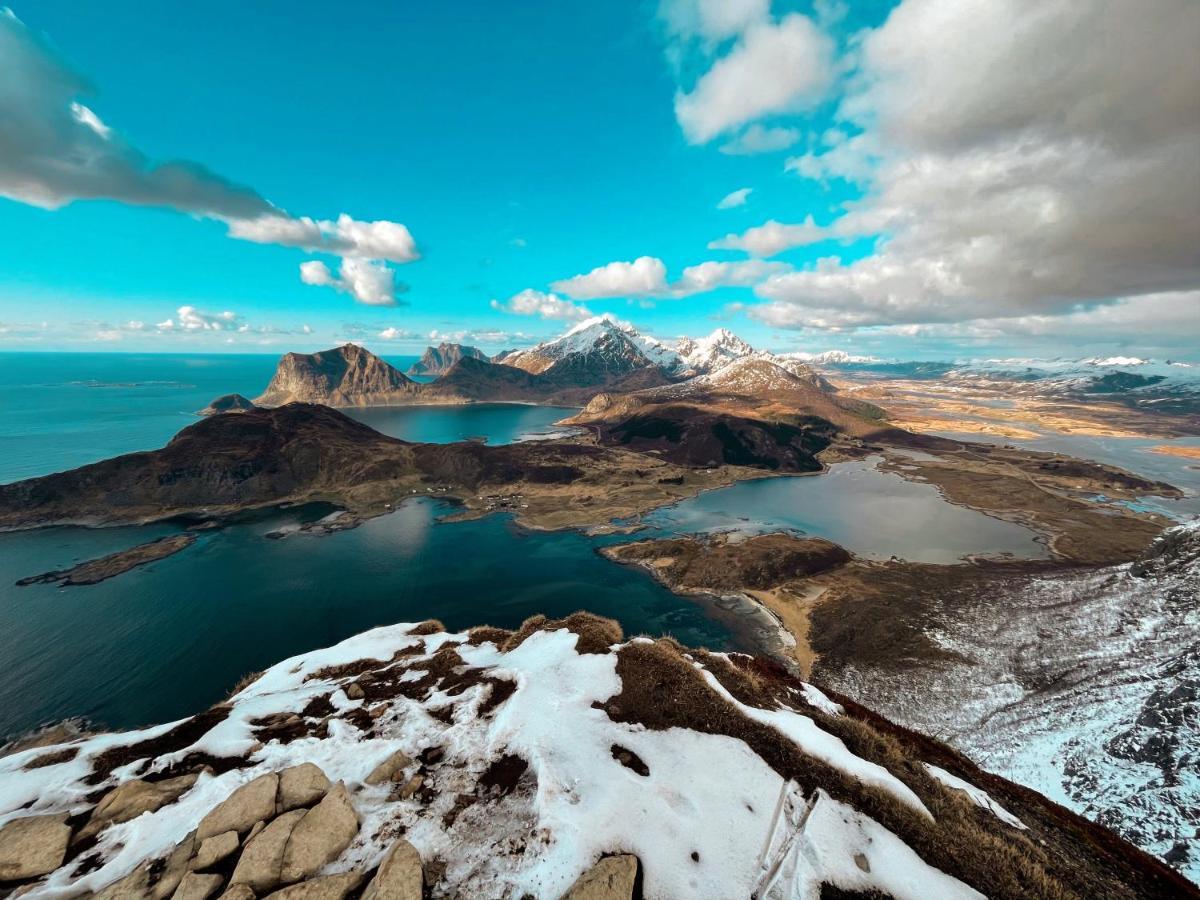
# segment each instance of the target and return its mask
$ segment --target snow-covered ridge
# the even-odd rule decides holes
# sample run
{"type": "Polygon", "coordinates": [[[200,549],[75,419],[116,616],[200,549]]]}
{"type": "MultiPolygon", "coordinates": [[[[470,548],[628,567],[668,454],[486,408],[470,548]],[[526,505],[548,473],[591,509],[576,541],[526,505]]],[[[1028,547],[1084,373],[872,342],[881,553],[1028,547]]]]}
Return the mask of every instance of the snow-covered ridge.
{"type": "Polygon", "coordinates": [[[611,855],[640,874],[645,898],[740,897],[817,898],[823,885],[912,899],[1002,897],[1003,852],[1019,831],[998,803],[972,826],[993,835],[981,869],[959,862],[954,831],[986,793],[958,774],[950,788],[914,759],[878,754],[884,742],[816,688],[760,663],[639,638],[623,643],[616,623],[579,613],[557,624],[533,621],[515,633],[489,628],[450,634],[431,624],[387,626],[279,663],[221,705],[193,720],[21,751],[0,759],[0,867],[11,857],[12,835],[36,821],[59,841],[50,867],[29,876],[28,898],[70,896],[119,883],[110,896],[169,896],[183,877],[191,888],[249,884],[258,896],[300,880],[353,890],[404,871],[435,897],[558,898],[611,855]],[[285,848],[303,839],[307,854],[295,860],[285,848]]]}

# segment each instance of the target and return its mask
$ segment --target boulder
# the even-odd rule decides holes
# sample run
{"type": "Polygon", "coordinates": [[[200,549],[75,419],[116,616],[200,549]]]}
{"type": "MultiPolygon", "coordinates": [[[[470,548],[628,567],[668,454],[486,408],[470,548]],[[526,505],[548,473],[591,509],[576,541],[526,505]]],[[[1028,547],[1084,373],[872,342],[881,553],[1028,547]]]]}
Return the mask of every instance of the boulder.
{"type": "Polygon", "coordinates": [[[239,845],[238,833],[232,830],[205,839],[201,844],[192,863],[192,870],[202,870],[207,869],[225,859],[235,852],[239,845]]]}
{"type": "Polygon", "coordinates": [[[217,900],[256,900],[256,894],[245,884],[236,884],[230,886],[217,900]]]}
{"type": "Polygon", "coordinates": [[[422,860],[416,848],[406,840],[398,839],[383,859],[375,876],[362,895],[361,900],[421,900],[423,888],[422,860]]]}
{"type": "Polygon", "coordinates": [[[196,851],[198,844],[195,830],[186,836],[172,851],[168,856],[157,881],[149,893],[153,900],[168,900],[188,870],[188,864],[196,851]]]}
{"type": "Polygon", "coordinates": [[[202,840],[229,831],[246,832],[258,821],[271,819],[275,814],[279,777],[274,773],[268,773],[238,787],[223,801],[206,814],[197,828],[197,839],[202,840]]]}
{"type": "Polygon", "coordinates": [[[93,837],[109,825],[129,821],[147,812],[153,812],[177,799],[193,786],[198,777],[197,773],[152,783],[139,780],[128,781],[115,788],[103,797],[93,811],[87,823],[78,835],[78,840],[93,837]]]}
{"type": "Polygon", "coordinates": [[[356,682],[352,682],[345,690],[346,696],[351,700],[362,700],[365,696],[365,692],[361,685],[356,682]]]}
{"type": "Polygon", "coordinates": [[[285,851],[296,825],[309,813],[304,810],[294,810],[281,815],[264,828],[256,837],[248,841],[230,879],[231,885],[245,884],[258,894],[271,890],[282,883],[281,873],[285,851]]]}
{"type": "Polygon", "coordinates": [[[399,780],[395,777],[404,771],[413,761],[409,756],[398,750],[379,763],[365,779],[365,783],[369,785],[377,785],[392,780],[399,780]]]}
{"type": "Polygon", "coordinates": [[[141,865],[124,877],[108,885],[95,894],[90,900],[139,900],[152,896],[149,886],[150,877],[148,865],[141,865]]]}
{"type": "Polygon", "coordinates": [[[338,782],[325,796],[319,804],[307,811],[292,832],[284,853],[281,877],[282,883],[291,883],[307,878],[338,857],[357,835],[360,821],[343,782],[338,782]]]}
{"type": "Polygon", "coordinates": [[[303,807],[308,807],[320,800],[328,791],[332,785],[325,773],[313,763],[304,763],[279,772],[278,810],[284,812],[303,807]]]}
{"type": "Polygon", "coordinates": [[[62,865],[72,831],[66,823],[67,813],[55,815],[29,816],[15,819],[0,828],[0,881],[19,880],[43,875],[53,871],[62,865]]]}
{"type": "Polygon", "coordinates": [[[219,891],[224,880],[223,876],[216,874],[200,874],[193,872],[185,875],[172,896],[172,900],[207,900],[219,891]]]}
{"type": "Polygon", "coordinates": [[[314,878],[282,889],[266,896],[272,900],[343,900],[361,884],[363,877],[361,873],[353,872],[314,878]]]}
{"type": "Polygon", "coordinates": [[[563,900],[628,900],[632,897],[637,873],[638,861],[636,856],[626,854],[601,858],[592,868],[581,875],[563,897],[563,900]]]}
{"type": "Polygon", "coordinates": [[[399,799],[406,800],[410,798],[422,787],[424,780],[424,775],[417,773],[400,787],[396,793],[399,799]]]}

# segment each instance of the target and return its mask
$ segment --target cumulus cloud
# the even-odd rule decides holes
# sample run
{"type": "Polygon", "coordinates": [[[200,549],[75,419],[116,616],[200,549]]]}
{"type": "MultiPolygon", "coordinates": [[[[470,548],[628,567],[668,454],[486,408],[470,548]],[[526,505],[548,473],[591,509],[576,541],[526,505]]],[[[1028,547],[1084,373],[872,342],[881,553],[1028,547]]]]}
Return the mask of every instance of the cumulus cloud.
{"type": "Polygon", "coordinates": [[[406,341],[419,340],[422,336],[415,332],[390,326],[378,332],[375,336],[379,339],[387,341],[406,341]]]}
{"type": "Polygon", "coordinates": [[[275,244],[311,251],[321,251],[343,256],[406,263],[421,258],[412,235],[404,225],[384,220],[370,222],[356,221],[344,213],[333,221],[317,221],[307,217],[294,218],[274,213],[251,219],[230,220],[229,236],[258,243],[275,244]]]}
{"type": "Polygon", "coordinates": [[[28,29],[10,10],[0,9],[0,162],[0,196],[51,210],[81,199],[107,199],[138,206],[164,207],[227,223],[230,237],[352,257],[404,263],[420,258],[414,240],[405,225],[388,221],[360,222],[344,214],[332,221],[293,216],[270,203],[253,189],[224,177],[195,162],[184,160],[155,161],[127,141],[81,100],[92,92],[89,83],[60,60],[46,41],[28,29]]]}
{"type": "Polygon", "coordinates": [[[244,322],[241,316],[231,311],[225,311],[217,313],[207,313],[193,306],[186,305],[178,307],[175,321],[168,320],[167,329],[176,327],[184,331],[235,331],[244,327],[244,322]]]}
{"type": "Polygon", "coordinates": [[[708,244],[708,249],[740,250],[759,257],[769,257],[789,249],[819,242],[830,237],[828,230],[816,224],[810,215],[804,222],[797,224],[785,224],[771,219],[762,225],[751,228],[740,234],[731,233],[708,244]]]}
{"type": "Polygon", "coordinates": [[[615,261],[593,269],[589,272],[551,283],[552,289],[578,299],[591,299],[661,294],[666,292],[666,267],[661,259],[643,256],[631,261],[615,261]]]}
{"type": "Polygon", "coordinates": [[[407,290],[406,286],[396,281],[395,272],[384,263],[367,259],[349,257],[341,260],[336,275],[323,261],[311,260],[300,264],[300,279],[305,284],[329,287],[349,295],[358,302],[366,305],[387,306],[397,306],[396,294],[407,290]]]}
{"type": "Polygon", "coordinates": [[[1066,0],[991,0],[970,5],[951,0],[904,0],[881,26],[863,36],[850,92],[839,109],[847,131],[787,165],[801,177],[857,180],[866,192],[833,227],[839,234],[881,237],[876,253],[851,263],[825,259],[813,270],[772,277],[756,290],[768,302],[753,314],[778,326],[900,324],[1064,315],[1098,314],[1122,297],[1178,294],[1200,284],[1200,73],[1193,40],[1200,31],[1200,5],[1189,0],[1161,0],[1151,14],[1128,3],[1083,4],[1066,0]]]}
{"type": "Polygon", "coordinates": [[[676,117],[690,143],[704,144],[721,134],[768,115],[799,112],[819,101],[831,82],[833,44],[805,15],[791,14],[776,23],[765,22],[749,26],[729,53],[716,60],[690,91],[677,93],[675,100],[676,117]]]}
{"type": "Polygon", "coordinates": [[[754,259],[733,262],[709,261],[684,269],[679,279],[669,287],[672,296],[686,296],[711,291],[721,287],[742,287],[756,284],[768,277],[788,271],[792,268],[784,263],[754,259]]]}
{"type": "Polygon", "coordinates": [[[493,299],[490,304],[493,309],[518,315],[536,316],[542,319],[576,321],[590,317],[592,313],[586,308],[562,298],[553,293],[548,293],[532,289],[524,289],[504,303],[493,299]]]}
{"type": "Polygon", "coordinates": [[[713,43],[742,33],[749,25],[767,20],[769,16],[770,0],[661,0],[658,12],[670,35],[680,38],[699,38],[713,43]]]}
{"type": "Polygon", "coordinates": [[[721,199],[717,205],[717,209],[722,210],[743,206],[747,201],[748,195],[752,192],[752,188],[742,188],[731,192],[721,199]]]}
{"type": "Polygon", "coordinates": [[[754,122],[739,134],[719,148],[721,153],[728,155],[754,155],[780,151],[791,147],[798,142],[801,136],[799,129],[781,126],[768,127],[754,122]]]}

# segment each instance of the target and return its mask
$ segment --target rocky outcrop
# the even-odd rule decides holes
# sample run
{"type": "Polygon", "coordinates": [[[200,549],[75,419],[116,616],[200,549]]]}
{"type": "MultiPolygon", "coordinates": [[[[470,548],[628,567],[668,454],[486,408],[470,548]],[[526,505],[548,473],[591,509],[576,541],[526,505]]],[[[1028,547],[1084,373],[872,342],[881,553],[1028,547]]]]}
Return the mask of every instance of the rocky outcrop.
{"type": "Polygon", "coordinates": [[[123,783],[103,797],[93,812],[87,824],[78,835],[83,839],[91,837],[110,825],[128,821],[148,812],[152,812],[176,800],[193,786],[198,776],[193,773],[162,781],[150,783],[138,779],[123,783]]]}
{"type": "Polygon", "coordinates": [[[577,880],[564,896],[562,900],[631,900],[636,880],[638,862],[636,857],[628,854],[604,857],[577,880]]]}
{"type": "Polygon", "coordinates": [[[239,413],[256,408],[254,403],[241,394],[233,393],[220,396],[212,401],[207,407],[198,411],[197,415],[207,416],[225,413],[239,413]]]}
{"type": "Polygon", "coordinates": [[[814,417],[797,424],[713,413],[693,406],[680,404],[641,409],[612,423],[598,423],[595,428],[600,443],[650,453],[676,464],[696,467],[741,466],[784,472],[819,471],[823,465],[814,457],[829,445],[837,429],[827,421],[814,417]]]}
{"type": "Polygon", "coordinates": [[[436,622],[388,626],[274,665],[219,708],[168,729],[80,739],[61,769],[26,767],[40,747],[2,758],[0,860],[32,858],[47,839],[53,844],[39,865],[5,873],[22,880],[27,900],[88,894],[107,900],[190,898],[344,900],[360,891],[364,900],[530,896],[543,900],[628,900],[632,897],[773,897],[772,885],[791,884],[790,896],[817,896],[838,889],[862,896],[926,896],[944,899],[1197,896],[1187,882],[1113,835],[1022,788],[987,773],[942,744],[891,724],[850,701],[798,680],[770,660],[684,648],[673,640],[624,639],[616,623],[577,613],[564,620],[531,619],[515,632],[490,627],[448,634],[436,622]],[[111,796],[138,773],[168,770],[197,777],[195,788],[132,821],[106,824],[95,844],[68,843],[69,835],[98,814],[90,799],[99,784],[111,796]],[[403,787],[395,777],[365,781],[399,751],[414,771],[403,787]],[[283,811],[285,790],[333,783],[309,806],[283,811]],[[272,732],[273,722],[295,717],[285,735],[272,732]],[[352,682],[364,690],[361,700],[346,701],[352,682]],[[178,844],[168,837],[194,827],[178,844]]]}
{"type": "Polygon", "coordinates": [[[365,349],[352,343],[340,347],[312,354],[287,353],[282,357],[266,390],[254,402],[259,406],[275,407],[294,402],[317,403],[335,407],[359,407],[403,404],[412,400],[419,392],[419,387],[398,370],[365,349]]]}
{"type": "Polygon", "coordinates": [[[53,871],[62,865],[71,835],[71,829],[66,823],[67,813],[15,818],[0,828],[0,882],[23,880],[43,875],[53,871]]]}
{"type": "Polygon", "coordinates": [[[437,347],[427,347],[420,359],[407,369],[407,376],[440,376],[451,370],[458,361],[465,358],[488,361],[488,356],[474,347],[442,341],[437,347]]]}

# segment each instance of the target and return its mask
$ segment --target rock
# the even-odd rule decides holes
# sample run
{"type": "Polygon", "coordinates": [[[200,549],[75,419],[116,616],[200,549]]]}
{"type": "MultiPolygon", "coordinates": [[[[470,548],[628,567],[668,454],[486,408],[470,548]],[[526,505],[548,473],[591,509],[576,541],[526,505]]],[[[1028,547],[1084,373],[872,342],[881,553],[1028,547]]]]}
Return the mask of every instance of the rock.
{"type": "Polygon", "coordinates": [[[320,877],[287,887],[266,896],[275,900],[343,900],[361,884],[363,877],[361,873],[354,872],[320,877]]]}
{"type": "Polygon", "coordinates": [[[631,900],[637,873],[638,861],[636,856],[625,854],[601,858],[590,870],[581,875],[564,896],[562,900],[631,900]]]}
{"type": "Polygon", "coordinates": [[[202,840],[232,830],[240,833],[247,832],[257,821],[270,819],[274,816],[279,779],[275,773],[267,773],[237,788],[223,801],[206,814],[197,828],[197,839],[202,840]]]}
{"type": "Polygon", "coordinates": [[[232,830],[205,839],[201,844],[192,863],[193,870],[202,870],[207,869],[229,856],[236,851],[239,845],[238,833],[232,830]]]}
{"type": "Polygon", "coordinates": [[[215,399],[206,407],[198,411],[197,415],[208,416],[224,413],[235,413],[244,412],[255,408],[254,404],[242,395],[235,393],[221,396],[215,399]]]}
{"type": "Polygon", "coordinates": [[[309,877],[340,855],[358,833],[359,820],[343,781],[339,783],[325,795],[318,805],[307,811],[292,832],[284,853],[281,877],[282,883],[291,883],[309,877]]]}
{"type": "Polygon", "coordinates": [[[398,839],[383,859],[375,876],[362,895],[361,900],[421,900],[423,888],[422,860],[416,848],[406,840],[398,839]]]}
{"type": "Polygon", "coordinates": [[[255,837],[266,827],[266,820],[260,820],[254,824],[248,833],[246,839],[247,842],[255,837]]]}
{"type": "Polygon", "coordinates": [[[177,799],[194,785],[199,775],[189,774],[163,781],[151,783],[139,780],[131,780],[120,785],[104,796],[94,809],[89,820],[76,839],[85,839],[94,836],[109,825],[129,821],[147,812],[153,812],[177,799]]]}
{"type": "Polygon", "coordinates": [[[0,829],[0,881],[18,880],[43,875],[53,871],[63,864],[72,829],[66,824],[67,814],[63,814],[31,816],[14,819],[0,829]]]}
{"type": "Polygon", "coordinates": [[[245,884],[236,884],[229,887],[217,900],[256,900],[256,896],[253,891],[245,884]]]}
{"type": "Polygon", "coordinates": [[[94,895],[90,900],[139,900],[153,896],[149,888],[149,873],[148,866],[142,865],[135,869],[126,876],[108,885],[94,895]]]}
{"type": "Polygon", "coordinates": [[[401,786],[397,792],[398,798],[403,800],[411,798],[423,784],[424,780],[424,776],[418,773],[401,786]]]}
{"type": "Polygon", "coordinates": [[[252,840],[248,841],[230,880],[231,885],[244,884],[250,887],[257,895],[270,890],[282,883],[281,873],[285,850],[296,826],[310,812],[303,810],[295,810],[282,814],[268,825],[252,840]]]}
{"type": "Polygon", "coordinates": [[[348,698],[352,700],[362,700],[365,696],[365,692],[361,685],[356,682],[352,682],[345,690],[345,693],[348,698]]]}
{"type": "Polygon", "coordinates": [[[364,782],[369,785],[378,785],[390,780],[399,780],[395,777],[402,773],[413,761],[409,756],[398,750],[379,763],[367,777],[364,782]]]}
{"type": "Polygon", "coordinates": [[[192,831],[171,851],[167,858],[162,872],[150,892],[150,896],[155,900],[167,900],[173,893],[188,870],[188,864],[197,849],[196,832],[192,831]]]}
{"type": "Polygon", "coordinates": [[[199,874],[192,872],[183,877],[171,900],[207,900],[219,890],[224,880],[223,876],[216,874],[199,874]]]}
{"type": "Polygon", "coordinates": [[[308,807],[320,800],[328,791],[332,785],[325,773],[313,763],[305,763],[279,772],[279,785],[278,808],[281,813],[302,807],[308,807]]]}

